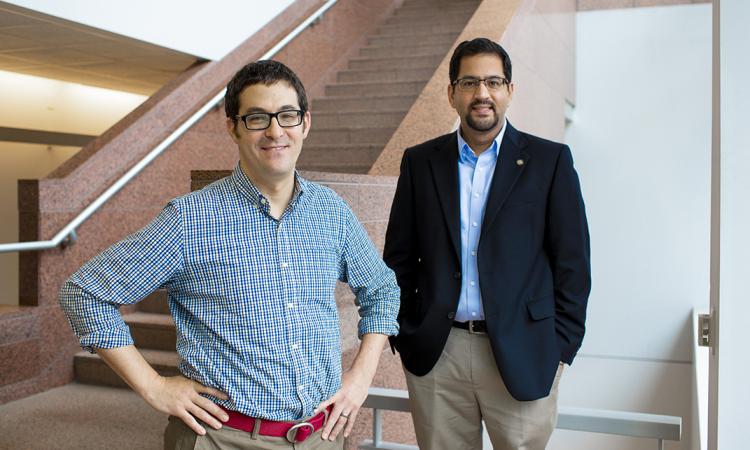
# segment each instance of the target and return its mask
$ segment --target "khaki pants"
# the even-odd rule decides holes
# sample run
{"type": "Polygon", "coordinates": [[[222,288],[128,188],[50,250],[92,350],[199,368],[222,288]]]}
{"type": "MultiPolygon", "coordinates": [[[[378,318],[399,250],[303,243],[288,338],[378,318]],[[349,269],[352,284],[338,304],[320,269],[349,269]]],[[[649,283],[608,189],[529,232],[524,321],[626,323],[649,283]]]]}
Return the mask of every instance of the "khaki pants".
{"type": "Polygon", "coordinates": [[[499,373],[492,353],[488,336],[483,334],[471,334],[466,330],[452,328],[443,353],[433,369],[423,377],[418,377],[405,370],[413,419],[420,450],[473,450],[482,448],[482,419],[486,425],[494,450],[540,450],[544,449],[556,424],[557,418],[557,390],[562,370],[562,365],[558,369],[550,395],[539,400],[523,402],[515,400],[508,392],[499,373]]]}
{"type": "Polygon", "coordinates": [[[292,444],[283,437],[272,437],[259,435],[254,440],[251,433],[225,426],[218,431],[199,421],[207,432],[205,436],[199,436],[180,419],[170,415],[169,422],[165,430],[164,443],[164,450],[215,450],[244,449],[277,450],[342,450],[344,445],[343,430],[337,437],[335,441],[322,440],[321,436],[322,428],[300,443],[292,444]]]}

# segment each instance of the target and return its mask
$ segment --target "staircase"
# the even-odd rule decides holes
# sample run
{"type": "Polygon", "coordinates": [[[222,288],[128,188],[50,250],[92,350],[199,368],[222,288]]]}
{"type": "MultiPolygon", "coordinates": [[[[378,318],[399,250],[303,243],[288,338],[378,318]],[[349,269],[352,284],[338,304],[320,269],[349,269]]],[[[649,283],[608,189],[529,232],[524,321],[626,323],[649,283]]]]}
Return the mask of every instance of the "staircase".
{"type": "MultiPolygon", "coordinates": [[[[367,45],[361,48],[358,56],[349,60],[347,69],[338,73],[336,82],[325,87],[325,96],[312,101],[313,127],[304,145],[297,167],[304,170],[351,173],[367,173],[423,88],[435,71],[478,6],[480,0],[407,0],[367,40],[367,45]]],[[[161,290],[155,292],[122,315],[130,328],[135,344],[149,363],[163,376],[178,375],[175,327],[167,305],[167,292],[161,290]]],[[[124,383],[97,355],[82,351],[76,354],[74,362],[76,380],[82,383],[124,387],[124,383]]]]}
{"type": "Polygon", "coordinates": [[[440,63],[449,51],[480,2],[476,0],[407,0],[367,40],[367,44],[359,50],[359,54],[348,61],[348,68],[337,73],[337,81],[325,87],[325,97],[312,100],[313,126],[303,148],[297,167],[304,170],[351,173],[367,173],[440,63]]]}

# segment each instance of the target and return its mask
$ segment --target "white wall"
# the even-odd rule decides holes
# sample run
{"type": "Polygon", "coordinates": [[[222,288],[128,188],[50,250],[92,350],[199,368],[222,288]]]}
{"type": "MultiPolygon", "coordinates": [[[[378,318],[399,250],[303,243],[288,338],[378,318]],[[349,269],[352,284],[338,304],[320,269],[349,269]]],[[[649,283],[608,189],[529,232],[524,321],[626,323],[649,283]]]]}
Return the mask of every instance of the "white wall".
{"type": "Polygon", "coordinates": [[[226,0],[201,1],[197,0],[133,0],[123,1],[75,0],[56,1],[44,0],[3,0],[10,3],[51,15],[130,37],[206,59],[217,60],[227,54],[291,4],[293,0],[256,1],[226,0]]]}
{"type": "MultiPolygon", "coordinates": [[[[565,140],[571,145],[582,182],[591,231],[593,279],[586,338],[578,358],[564,376],[559,399],[562,405],[636,411],[683,416],[683,444],[669,444],[667,448],[690,449],[692,367],[691,310],[708,305],[709,257],[711,90],[711,5],[691,5],[579,12],[578,16],[577,69],[577,106],[565,140]]],[[[657,445],[635,439],[592,436],[570,432],[555,432],[550,449],[642,449],[657,445]]]]}

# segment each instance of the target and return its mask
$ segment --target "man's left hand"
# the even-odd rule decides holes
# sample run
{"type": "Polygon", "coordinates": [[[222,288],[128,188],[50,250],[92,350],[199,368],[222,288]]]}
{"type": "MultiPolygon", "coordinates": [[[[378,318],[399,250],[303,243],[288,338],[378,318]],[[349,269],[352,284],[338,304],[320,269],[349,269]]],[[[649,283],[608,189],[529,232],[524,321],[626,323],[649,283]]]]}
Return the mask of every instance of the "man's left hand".
{"type": "Polygon", "coordinates": [[[387,341],[387,335],[372,333],[363,334],[359,350],[352,364],[351,369],[342,375],[342,388],[328,399],[319,404],[315,411],[317,413],[326,409],[330,405],[334,405],[322,432],[322,439],[334,441],[343,429],[344,437],[348,437],[352,429],[361,406],[367,398],[369,388],[376,371],[380,355],[384,350],[384,346],[387,341]]]}
{"type": "Polygon", "coordinates": [[[316,409],[316,413],[322,411],[330,405],[334,405],[322,433],[322,438],[334,441],[343,428],[344,431],[344,437],[348,437],[352,429],[361,406],[367,397],[370,384],[373,378],[353,369],[346,372],[342,375],[342,385],[341,389],[328,399],[322,402],[316,409]]]}

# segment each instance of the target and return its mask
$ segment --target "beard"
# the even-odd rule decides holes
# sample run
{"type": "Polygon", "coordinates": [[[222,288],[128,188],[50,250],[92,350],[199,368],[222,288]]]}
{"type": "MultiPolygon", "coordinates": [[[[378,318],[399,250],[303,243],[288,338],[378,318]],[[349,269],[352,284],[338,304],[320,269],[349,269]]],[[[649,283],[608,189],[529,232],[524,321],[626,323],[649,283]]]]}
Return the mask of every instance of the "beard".
{"type": "Polygon", "coordinates": [[[471,105],[469,112],[465,115],[464,120],[467,126],[476,131],[483,132],[491,130],[497,126],[499,122],[499,117],[495,110],[495,105],[485,102],[476,102],[471,105]],[[479,119],[474,119],[471,114],[471,108],[478,105],[483,105],[491,107],[493,114],[493,116],[479,119]]]}

